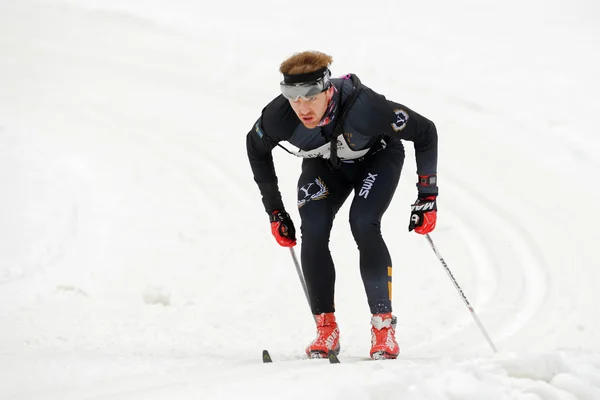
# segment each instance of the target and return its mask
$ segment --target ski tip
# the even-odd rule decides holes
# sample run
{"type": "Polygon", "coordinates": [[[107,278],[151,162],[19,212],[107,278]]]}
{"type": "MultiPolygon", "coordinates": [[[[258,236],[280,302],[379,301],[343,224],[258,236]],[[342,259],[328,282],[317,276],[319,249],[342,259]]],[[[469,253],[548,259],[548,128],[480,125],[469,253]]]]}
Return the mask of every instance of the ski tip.
{"type": "Polygon", "coordinates": [[[263,350],[262,355],[263,364],[264,363],[272,363],[272,360],[270,355],[268,351],[269,350],[263,350]]]}
{"type": "Polygon", "coordinates": [[[328,358],[330,363],[333,364],[340,363],[340,361],[335,352],[331,351],[329,351],[328,354],[328,358]]]}

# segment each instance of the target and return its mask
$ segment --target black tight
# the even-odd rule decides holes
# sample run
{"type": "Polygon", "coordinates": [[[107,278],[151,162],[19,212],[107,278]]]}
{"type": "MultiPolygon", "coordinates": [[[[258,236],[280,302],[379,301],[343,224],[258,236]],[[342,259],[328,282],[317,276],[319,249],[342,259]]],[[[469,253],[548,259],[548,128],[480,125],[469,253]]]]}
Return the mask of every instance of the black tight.
{"type": "Polygon", "coordinates": [[[360,270],[370,308],[372,313],[380,313],[391,312],[391,257],[380,232],[380,222],[391,201],[399,180],[405,154],[400,144],[393,146],[389,146],[357,163],[344,163],[339,171],[331,171],[326,160],[318,158],[304,160],[298,184],[298,205],[302,222],[301,227],[302,241],[301,257],[303,273],[307,284],[313,315],[335,311],[334,306],[335,269],[329,249],[329,238],[335,215],[353,190],[354,192],[349,218],[350,226],[360,253],[360,270]]]}

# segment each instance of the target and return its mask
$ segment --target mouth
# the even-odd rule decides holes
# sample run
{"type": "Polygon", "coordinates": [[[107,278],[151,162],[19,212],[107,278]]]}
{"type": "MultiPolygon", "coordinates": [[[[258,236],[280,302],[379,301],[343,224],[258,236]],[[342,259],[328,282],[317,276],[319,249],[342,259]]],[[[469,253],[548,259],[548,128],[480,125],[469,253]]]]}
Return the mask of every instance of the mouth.
{"type": "Polygon", "coordinates": [[[312,116],[301,116],[301,119],[303,123],[309,123],[314,120],[314,117],[312,116]]]}

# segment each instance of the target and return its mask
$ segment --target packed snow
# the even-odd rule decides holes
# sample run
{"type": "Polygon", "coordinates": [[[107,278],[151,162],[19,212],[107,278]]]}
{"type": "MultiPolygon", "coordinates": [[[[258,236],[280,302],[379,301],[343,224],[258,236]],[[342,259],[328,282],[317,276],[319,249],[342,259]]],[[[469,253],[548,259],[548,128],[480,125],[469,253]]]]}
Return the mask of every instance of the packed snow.
{"type": "MultiPolygon", "coordinates": [[[[422,2],[308,1],[291,3],[262,0],[230,3],[181,0],[3,0],[0,9],[0,400],[263,399],[600,400],[600,263],[597,258],[600,146],[596,116],[600,83],[600,3],[589,0],[510,0],[492,3],[469,0],[422,2]],[[348,204],[338,213],[330,245],[337,268],[336,304],[342,347],[339,365],[305,358],[304,349],[316,331],[289,251],[274,242],[246,156],[245,137],[265,105],[278,94],[279,62],[296,52],[315,49],[333,55],[332,75],[355,72],[367,86],[435,121],[439,136],[439,171],[438,228],[430,235],[499,351],[494,354],[425,238],[407,230],[410,206],[416,195],[414,153],[410,142],[398,191],[381,226],[394,261],[394,310],[401,353],[397,360],[369,360],[370,316],[358,269],[358,253],[347,224],[348,204]],[[275,363],[262,364],[261,350],[269,349],[275,363]]],[[[299,228],[295,190],[301,160],[276,149],[273,154],[285,204],[299,228]]]]}

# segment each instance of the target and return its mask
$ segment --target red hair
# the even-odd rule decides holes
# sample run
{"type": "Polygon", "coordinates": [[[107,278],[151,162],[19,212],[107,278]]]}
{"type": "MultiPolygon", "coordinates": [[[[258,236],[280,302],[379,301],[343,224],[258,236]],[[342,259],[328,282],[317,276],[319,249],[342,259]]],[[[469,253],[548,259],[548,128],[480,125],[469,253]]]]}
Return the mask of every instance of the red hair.
{"type": "Polygon", "coordinates": [[[322,68],[327,67],[331,64],[333,60],[331,56],[321,52],[315,51],[305,51],[300,53],[297,53],[287,59],[281,63],[279,70],[282,74],[286,74],[290,75],[308,73],[316,71],[322,68]]]}

